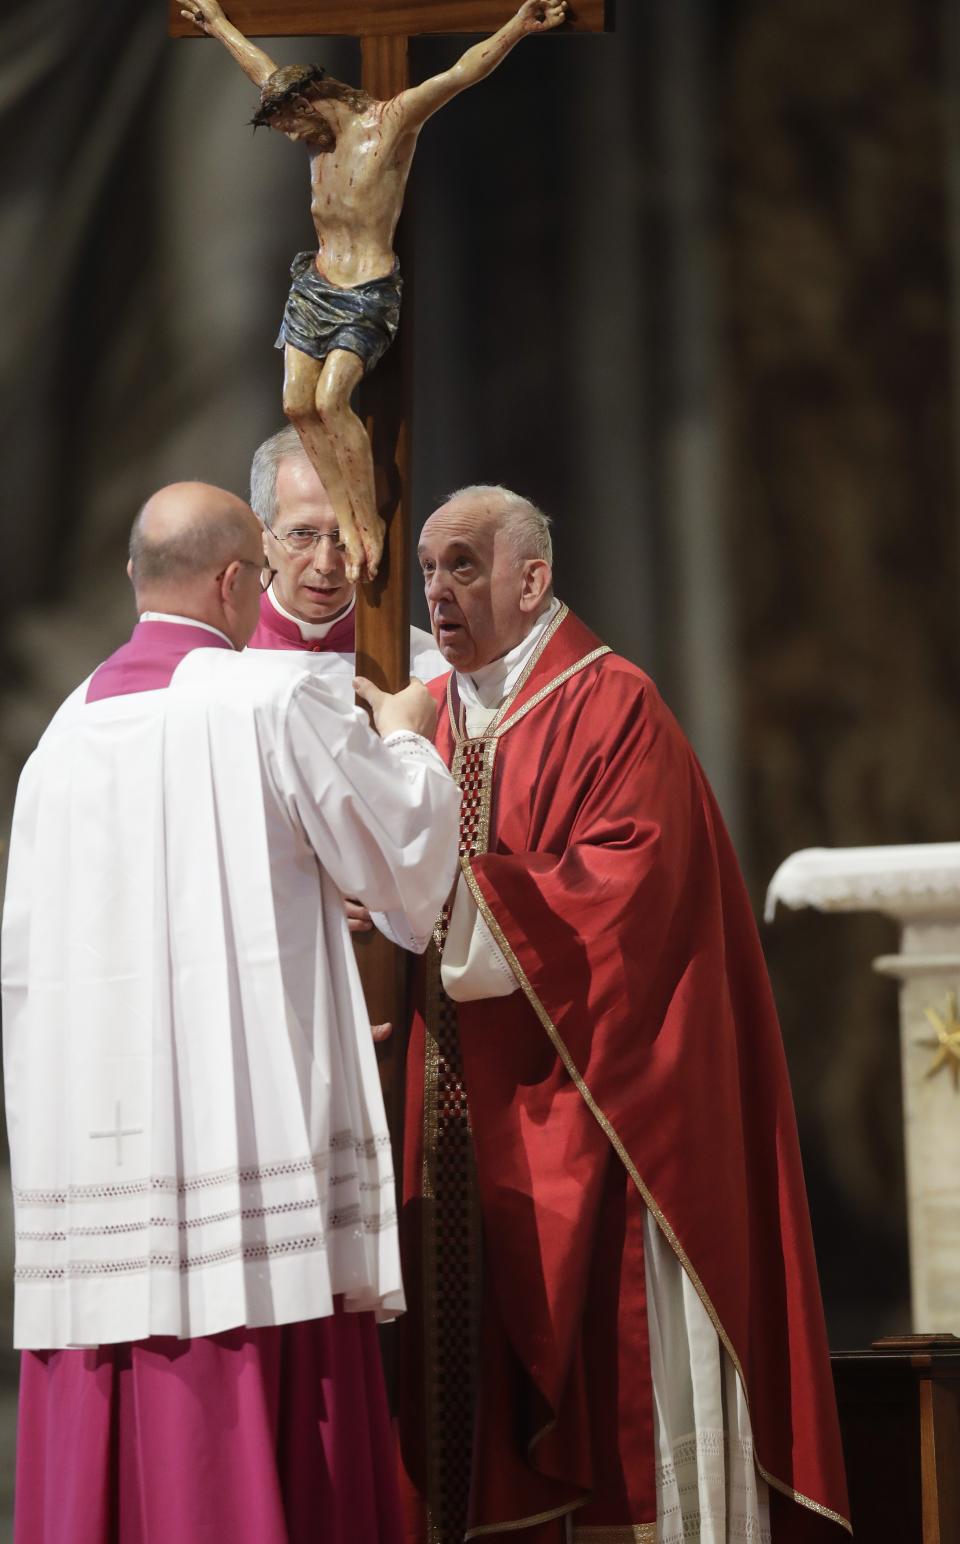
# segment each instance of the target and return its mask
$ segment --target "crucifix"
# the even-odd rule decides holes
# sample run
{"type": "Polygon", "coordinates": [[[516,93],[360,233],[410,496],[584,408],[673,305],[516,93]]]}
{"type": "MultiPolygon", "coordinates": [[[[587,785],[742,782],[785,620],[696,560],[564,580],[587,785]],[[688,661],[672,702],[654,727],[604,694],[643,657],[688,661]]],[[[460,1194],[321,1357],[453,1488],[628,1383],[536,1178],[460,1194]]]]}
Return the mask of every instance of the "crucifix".
{"type": "MultiPolygon", "coordinates": [[[[205,32],[222,43],[261,91],[256,121],[304,142],[311,155],[312,206],[320,250],[296,260],[279,342],[285,346],[285,408],[337,512],[350,578],[367,580],[357,588],[357,673],[394,692],[408,681],[409,600],[408,579],[412,352],[409,322],[395,347],[401,287],[392,249],[393,231],[421,123],[461,89],[485,77],[523,36],[551,30],[603,31],[611,0],[369,0],[227,0],[229,21],[215,0],[169,0],[171,34],[183,37],[205,32]],[[248,39],[258,35],[350,35],[361,40],[362,91],[326,80],[318,67],[280,69],[248,39]],[[410,86],[409,45],[414,34],[491,33],[489,40],[467,51],[454,69],[418,87],[410,86]],[[363,378],[361,417],[354,415],[349,399],[363,378]],[[386,355],[373,376],[366,373],[386,355]]],[[[376,932],[358,939],[361,970],[371,1021],[402,1027],[405,1001],[405,957],[376,932]]],[[[392,1069],[386,1069],[386,1090],[392,1104],[392,1069]]]]}

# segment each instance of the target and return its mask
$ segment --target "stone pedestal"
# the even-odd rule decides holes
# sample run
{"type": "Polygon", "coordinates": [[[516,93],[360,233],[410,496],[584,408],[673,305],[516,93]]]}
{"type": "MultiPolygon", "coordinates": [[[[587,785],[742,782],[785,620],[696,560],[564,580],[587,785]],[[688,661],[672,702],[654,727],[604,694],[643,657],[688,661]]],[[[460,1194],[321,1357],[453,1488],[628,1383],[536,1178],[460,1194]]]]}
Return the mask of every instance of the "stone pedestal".
{"type": "Polygon", "coordinates": [[[812,906],[824,911],[878,911],[898,921],[901,929],[901,952],[876,958],[873,969],[900,982],[901,1043],[913,1325],[916,1331],[960,1333],[960,843],[875,848],[810,849],[794,854],[782,864],[768,887],[767,916],[771,919],[778,903],[794,908],[812,906]]]}

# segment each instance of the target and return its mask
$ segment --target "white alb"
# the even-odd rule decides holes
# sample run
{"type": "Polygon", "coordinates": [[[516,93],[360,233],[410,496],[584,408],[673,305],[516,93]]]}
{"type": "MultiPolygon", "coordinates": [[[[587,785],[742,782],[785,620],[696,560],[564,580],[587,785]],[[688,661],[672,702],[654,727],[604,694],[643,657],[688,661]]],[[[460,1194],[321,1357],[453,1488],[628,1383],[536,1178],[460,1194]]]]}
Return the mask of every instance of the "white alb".
{"type": "Polygon", "coordinates": [[[402,1309],[392,1160],[368,1019],[342,902],[344,892],[388,914],[411,947],[424,948],[455,873],[459,793],[437,753],[417,735],[378,741],[348,691],[321,681],[296,652],[197,649],[178,665],[169,688],[85,703],[85,682],[56,715],[23,773],[14,818],[3,935],[5,1070],[17,1237],[15,1345],[45,1348],[133,1340],[157,1333],[185,1337],[327,1315],[339,1293],[349,1307],[391,1316],[402,1309]]]}

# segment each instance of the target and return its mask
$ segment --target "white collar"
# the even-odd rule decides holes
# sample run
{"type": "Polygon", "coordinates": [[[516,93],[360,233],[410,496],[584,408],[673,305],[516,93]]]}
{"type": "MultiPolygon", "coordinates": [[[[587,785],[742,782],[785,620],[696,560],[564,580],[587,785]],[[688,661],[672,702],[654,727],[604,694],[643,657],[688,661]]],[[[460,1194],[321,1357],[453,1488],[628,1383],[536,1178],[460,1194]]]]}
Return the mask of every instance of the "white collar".
{"type": "Polygon", "coordinates": [[[466,707],[482,707],[488,709],[497,708],[514,689],[531,656],[560,607],[560,600],[554,597],[546,611],[537,618],[529,633],[512,649],[498,659],[470,675],[456,674],[459,696],[466,707]]]}
{"type": "Polygon", "coordinates": [[[315,639],[322,640],[336,624],[344,620],[354,608],[356,603],[356,593],[355,590],[348,605],[333,618],[328,621],[319,623],[309,623],[295,616],[281,604],[275,594],[273,584],[265,591],[270,601],[277,612],[298,627],[304,639],[315,639]]]}
{"type": "Polygon", "coordinates": [[[228,636],[219,629],[198,619],[189,616],[151,611],[145,611],[139,615],[138,622],[161,622],[189,626],[205,630],[223,639],[234,650],[235,646],[228,636]]]}

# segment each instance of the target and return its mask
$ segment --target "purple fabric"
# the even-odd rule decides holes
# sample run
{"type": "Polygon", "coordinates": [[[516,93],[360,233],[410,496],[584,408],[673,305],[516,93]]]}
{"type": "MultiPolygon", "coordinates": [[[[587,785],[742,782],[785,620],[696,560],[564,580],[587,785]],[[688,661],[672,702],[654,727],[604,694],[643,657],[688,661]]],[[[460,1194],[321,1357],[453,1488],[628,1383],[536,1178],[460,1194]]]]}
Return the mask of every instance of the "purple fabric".
{"type": "Polygon", "coordinates": [[[86,697],[88,703],[112,697],[168,687],[176,667],[187,654],[197,648],[233,648],[227,640],[201,627],[177,623],[149,621],[137,623],[129,640],[97,668],[90,680],[86,697]]]}
{"type": "Polygon", "coordinates": [[[338,1311],[334,1316],[286,1326],[235,1330],[186,1342],[162,1336],[131,1344],[22,1354],[14,1544],[327,1544],[401,1544],[393,1442],[373,1316],[338,1311]]]}
{"type": "Polygon", "coordinates": [[[249,648],[295,650],[322,653],[331,652],[342,653],[355,653],[355,635],[356,613],[354,609],[333,624],[323,639],[305,639],[296,622],[279,613],[265,591],[260,603],[260,619],[248,645],[249,648]]]}

